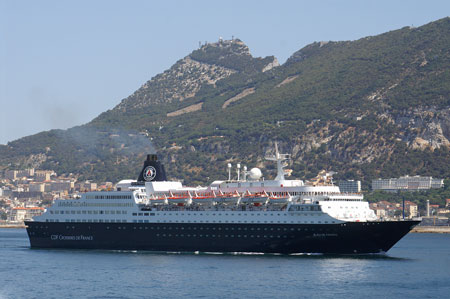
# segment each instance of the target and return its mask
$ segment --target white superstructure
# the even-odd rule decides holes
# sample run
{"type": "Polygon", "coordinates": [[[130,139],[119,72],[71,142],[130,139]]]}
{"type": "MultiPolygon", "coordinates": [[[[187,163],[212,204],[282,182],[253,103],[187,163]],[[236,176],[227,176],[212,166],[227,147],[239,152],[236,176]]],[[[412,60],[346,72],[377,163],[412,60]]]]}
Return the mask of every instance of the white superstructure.
{"type": "Polygon", "coordinates": [[[79,199],[55,200],[53,205],[42,215],[34,218],[35,221],[47,222],[126,223],[268,223],[313,224],[330,224],[348,222],[364,222],[376,220],[376,216],[360,194],[342,194],[338,187],[332,184],[323,171],[323,183],[306,184],[301,180],[289,180],[285,178],[284,162],[289,155],[279,154],[276,147],[275,156],[267,159],[277,162],[277,177],[273,180],[263,180],[259,169],[255,168],[247,172],[245,167],[241,177],[237,180],[215,181],[208,187],[184,187],[180,182],[168,181],[151,181],[141,184],[134,180],[125,180],[118,183],[115,191],[83,193],[79,199]]]}

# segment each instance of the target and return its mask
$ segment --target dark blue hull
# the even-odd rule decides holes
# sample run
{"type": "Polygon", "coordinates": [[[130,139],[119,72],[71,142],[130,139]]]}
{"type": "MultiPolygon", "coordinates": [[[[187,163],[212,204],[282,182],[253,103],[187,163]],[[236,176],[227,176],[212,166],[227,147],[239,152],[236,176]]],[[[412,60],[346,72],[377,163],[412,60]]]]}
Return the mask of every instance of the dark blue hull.
{"type": "Polygon", "coordinates": [[[334,254],[375,253],[386,252],[414,227],[419,221],[385,221],[381,222],[353,222],[341,224],[249,224],[153,223],[74,223],[26,222],[31,248],[66,248],[89,249],[135,250],[195,252],[253,252],[290,254],[291,253],[327,253],[334,254]]]}

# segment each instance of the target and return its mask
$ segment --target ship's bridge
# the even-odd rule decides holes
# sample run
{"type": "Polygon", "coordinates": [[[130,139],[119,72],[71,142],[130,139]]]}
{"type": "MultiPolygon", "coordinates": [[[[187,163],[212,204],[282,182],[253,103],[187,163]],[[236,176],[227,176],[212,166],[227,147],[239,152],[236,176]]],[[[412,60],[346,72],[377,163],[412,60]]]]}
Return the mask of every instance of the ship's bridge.
{"type": "Polygon", "coordinates": [[[340,193],[340,191],[339,187],[334,185],[314,186],[305,185],[302,189],[302,192],[313,194],[326,194],[331,193],[336,194],[340,193]]]}

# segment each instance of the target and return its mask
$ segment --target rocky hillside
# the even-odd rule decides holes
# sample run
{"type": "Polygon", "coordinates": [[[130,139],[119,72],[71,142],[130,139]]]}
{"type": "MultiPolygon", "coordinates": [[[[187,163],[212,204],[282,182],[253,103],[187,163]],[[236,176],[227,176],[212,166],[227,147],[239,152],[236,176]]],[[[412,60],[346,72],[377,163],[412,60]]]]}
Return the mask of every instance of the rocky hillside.
{"type": "Polygon", "coordinates": [[[264,155],[271,153],[274,141],[278,141],[283,152],[292,153],[290,165],[295,177],[312,177],[321,169],[338,171],[338,178],[362,179],[367,187],[371,178],[421,174],[450,178],[450,19],[446,18],[417,28],[406,27],[379,35],[346,42],[316,42],[294,53],[285,63],[279,67],[275,57],[253,58],[245,44],[238,40],[226,41],[205,45],[176,63],[167,71],[154,77],[116,107],[102,114],[87,125],[64,131],[51,131],[17,140],[0,149],[1,164],[9,167],[33,164],[42,167],[59,167],[58,171],[78,172],[81,177],[114,180],[137,173],[133,168],[150,145],[154,146],[165,162],[170,176],[188,183],[201,183],[225,176],[224,165],[228,162],[264,167],[264,176],[269,177],[274,174],[274,166],[263,160],[264,155]],[[78,139],[86,132],[91,142],[78,139]],[[110,171],[105,173],[105,164],[110,171]]]}
{"type": "Polygon", "coordinates": [[[165,103],[180,102],[186,99],[193,98],[197,95],[201,88],[209,85],[215,87],[215,83],[220,80],[227,78],[231,75],[237,73],[246,73],[250,75],[269,70],[275,66],[279,65],[276,59],[272,56],[264,59],[252,57],[248,48],[243,42],[238,39],[231,40],[221,40],[216,43],[209,43],[204,45],[194,52],[175,63],[170,69],[146,82],[143,86],[130,96],[122,101],[114,110],[124,111],[132,109],[140,109],[157,104],[165,103]]]}

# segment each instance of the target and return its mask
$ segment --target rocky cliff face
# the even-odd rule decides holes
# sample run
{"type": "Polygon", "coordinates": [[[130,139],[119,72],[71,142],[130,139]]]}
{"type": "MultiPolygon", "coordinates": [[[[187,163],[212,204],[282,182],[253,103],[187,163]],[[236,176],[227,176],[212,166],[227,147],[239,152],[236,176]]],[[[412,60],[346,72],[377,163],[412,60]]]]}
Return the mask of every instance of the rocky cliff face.
{"type": "Polygon", "coordinates": [[[409,109],[398,115],[394,118],[388,118],[395,123],[403,133],[402,140],[406,142],[408,146],[414,149],[419,149],[423,150],[428,149],[434,150],[443,147],[450,148],[450,108],[445,108],[439,109],[435,107],[418,107],[413,109],[409,109]]]}
{"type": "Polygon", "coordinates": [[[147,82],[139,89],[129,97],[123,100],[115,109],[124,111],[127,109],[137,109],[156,104],[166,103],[170,103],[174,101],[182,101],[188,98],[193,98],[204,84],[213,85],[218,81],[225,78],[236,72],[235,70],[220,66],[199,62],[187,56],[178,62],[168,70],[163,73],[156,76],[147,82]]]}
{"type": "Polygon", "coordinates": [[[216,82],[226,78],[233,74],[241,72],[264,72],[280,65],[275,57],[268,57],[264,59],[258,58],[253,58],[248,48],[243,42],[238,39],[231,40],[221,40],[215,43],[208,43],[202,46],[197,50],[177,62],[169,69],[148,81],[132,95],[125,99],[113,109],[124,112],[128,109],[139,109],[153,105],[178,102],[195,97],[201,88],[207,85],[215,86],[216,82]],[[262,60],[263,65],[259,65],[262,60]]]}

